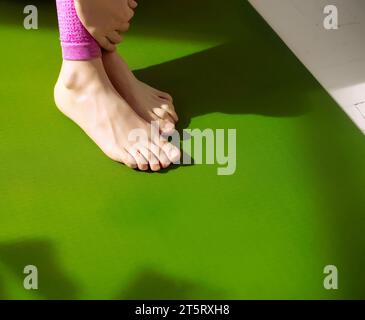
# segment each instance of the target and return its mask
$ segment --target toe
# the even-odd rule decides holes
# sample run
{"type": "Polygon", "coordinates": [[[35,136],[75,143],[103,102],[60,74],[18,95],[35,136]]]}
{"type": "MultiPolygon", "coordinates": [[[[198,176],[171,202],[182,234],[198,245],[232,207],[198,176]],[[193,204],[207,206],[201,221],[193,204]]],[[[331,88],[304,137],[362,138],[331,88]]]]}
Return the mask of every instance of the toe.
{"type": "Polygon", "coordinates": [[[122,159],[124,164],[133,169],[136,169],[138,166],[136,159],[126,150],[123,152],[123,156],[122,159]]]}
{"type": "Polygon", "coordinates": [[[170,166],[171,162],[166,154],[160,147],[153,143],[151,143],[151,150],[153,153],[158,159],[161,165],[164,169],[170,166]]]}
{"type": "Polygon", "coordinates": [[[175,122],[178,122],[179,119],[177,114],[176,112],[173,104],[165,104],[161,106],[161,108],[167,111],[169,115],[173,118],[175,122]]]}
{"type": "Polygon", "coordinates": [[[122,163],[129,167],[133,169],[137,168],[137,163],[134,157],[127,151],[125,149],[121,150],[119,148],[115,148],[115,149],[108,152],[105,152],[111,159],[117,162],[122,163]]]}
{"type": "Polygon", "coordinates": [[[168,118],[166,119],[164,119],[156,115],[156,113],[150,112],[149,115],[150,120],[151,118],[151,122],[153,121],[157,121],[158,123],[159,128],[162,134],[163,133],[167,134],[171,134],[174,132],[175,128],[175,121],[165,112],[158,113],[162,115],[165,114],[164,117],[168,118]]]}
{"type": "Polygon", "coordinates": [[[136,159],[127,151],[125,151],[122,159],[124,164],[128,167],[132,169],[137,169],[138,167],[138,165],[136,159]]]}
{"type": "Polygon", "coordinates": [[[170,118],[172,118],[175,123],[178,122],[179,119],[177,113],[176,113],[174,105],[171,103],[162,103],[160,107],[161,110],[163,110],[159,112],[162,113],[163,111],[168,114],[170,118]]]}
{"type": "Polygon", "coordinates": [[[151,144],[150,142],[148,146],[141,146],[140,145],[139,150],[146,160],[148,160],[149,165],[152,171],[157,171],[161,170],[161,168],[160,163],[158,159],[151,150],[151,144]]]}
{"type": "Polygon", "coordinates": [[[160,140],[159,143],[160,148],[164,151],[168,158],[172,163],[176,163],[180,160],[181,156],[181,153],[179,149],[175,146],[169,142],[165,140],[160,140]]]}
{"type": "Polygon", "coordinates": [[[128,150],[129,152],[133,157],[135,159],[139,170],[144,171],[148,170],[148,162],[147,160],[140,151],[135,148],[132,148],[128,150]]]}
{"type": "Polygon", "coordinates": [[[175,117],[176,113],[173,111],[171,111],[169,106],[167,105],[163,105],[160,107],[155,108],[152,110],[155,115],[161,119],[168,121],[169,121],[174,124],[176,123],[177,115],[175,119],[175,117]]]}
{"type": "Polygon", "coordinates": [[[175,126],[173,122],[164,120],[160,120],[161,124],[160,125],[162,133],[166,134],[170,134],[174,133],[175,129],[175,126]]]}

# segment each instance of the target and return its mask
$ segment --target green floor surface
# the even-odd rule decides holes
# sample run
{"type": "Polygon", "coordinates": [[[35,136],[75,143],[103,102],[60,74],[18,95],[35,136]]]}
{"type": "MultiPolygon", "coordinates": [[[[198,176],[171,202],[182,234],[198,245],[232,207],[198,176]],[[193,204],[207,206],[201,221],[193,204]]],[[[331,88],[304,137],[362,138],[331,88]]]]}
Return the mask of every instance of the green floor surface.
{"type": "Polygon", "coordinates": [[[180,128],[237,128],[237,172],[231,176],[217,176],[217,165],[197,165],[177,167],[158,174],[139,173],[108,160],[78,127],[58,112],[53,103],[53,88],[61,63],[54,8],[39,2],[40,30],[26,31],[22,26],[22,1],[3,2],[0,6],[0,73],[0,297],[14,299],[74,298],[81,299],[159,298],[270,299],[314,299],[365,298],[365,139],[336,104],[258,15],[245,1],[229,0],[222,7],[222,1],[155,0],[141,1],[134,25],[120,50],[141,79],[172,93],[181,119],[180,128]],[[23,267],[31,263],[39,268],[39,291],[26,291],[23,287],[23,267]],[[326,291],[323,286],[323,267],[336,264],[339,271],[339,291],[326,291]]]}

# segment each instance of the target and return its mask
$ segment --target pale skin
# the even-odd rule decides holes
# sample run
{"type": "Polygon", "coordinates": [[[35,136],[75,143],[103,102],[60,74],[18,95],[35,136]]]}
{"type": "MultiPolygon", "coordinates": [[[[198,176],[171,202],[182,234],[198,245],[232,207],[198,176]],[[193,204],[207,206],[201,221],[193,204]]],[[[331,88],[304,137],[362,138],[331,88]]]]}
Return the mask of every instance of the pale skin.
{"type": "Polygon", "coordinates": [[[139,116],[119,94],[112,85],[105,71],[101,58],[88,61],[64,61],[62,67],[59,78],[55,87],[55,100],[58,107],[62,112],[81,127],[86,133],[100,148],[111,159],[125,164],[133,169],[158,171],[169,166],[180,158],[180,150],[159,136],[154,138],[151,134],[150,124],[139,116]],[[129,133],[135,129],[142,129],[148,136],[148,140],[138,145],[128,139],[129,133]]]}
{"type": "Polygon", "coordinates": [[[103,55],[103,63],[108,76],[115,88],[140,116],[148,122],[155,121],[159,121],[159,124],[163,131],[168,133],[173,131],[175,128],[175,124],[178,120],[178,116],[174,108],[173,99],[169,94],[154,88],[138,80],[131,71],[125,61],[115,52],[105,52],[103,55]]]}
{"type": "Polygon", "coordinates": [[[110,159],[123,163],[133,169],[158,171],[168,167],[173,163],[179,160],[181,155],[179,149],[160,136],[151,135],[151,121],[158,121],[162,132],[169,132],[173,131],[178,118],[174,108],[172,97],[168,94],[153,88],[138,80],[129,69],[127,65],[114,49],[119,39],[111,37],[112,29],[119,34],[129,28],[129,22],[132,16],[129,10],[134,10],[138,4],[133,0],[76,0],[75,4],[79,3],[83,8],[78,15],[85,26],[93,26],[90,30],[97,34],[96,40],[102,39],[100,45],[110,52],[104,52],[102,57],[88,61],[63,61],[59,78],[55,87],[55,100],[58,107],[63,113],[79,125],[110,159]],[[147,135],[147,139],[138,144],[131,142],[128,135],[134,129],[142,129],[147,135]],[[94,8],[98,8],[98,18],[94,15],[90,18],[82,13],[96,12],[94,8]],[[106,26],[101,22],[109,16],[110,21],[119,21],[106,26]],[[127,10],[114,16],[115,20],[110,18],[118,7],[120,11],[127,10]],[[98,23],[103,26],[98,29],[98,23]],[[125,29],[120,28],[125,24],[125,29]]]}

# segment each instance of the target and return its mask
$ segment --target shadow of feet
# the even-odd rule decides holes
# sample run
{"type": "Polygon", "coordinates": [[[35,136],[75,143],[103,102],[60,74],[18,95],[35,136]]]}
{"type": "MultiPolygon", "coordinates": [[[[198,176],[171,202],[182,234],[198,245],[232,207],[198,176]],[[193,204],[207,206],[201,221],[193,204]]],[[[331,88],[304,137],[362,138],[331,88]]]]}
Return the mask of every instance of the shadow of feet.
{"type": "Polygon", "coordinates": [[[316,88],[316,82],[290,51],[276,38],[256,38],[253,33],[254,44],[247,39],[233,42],[167,63],[136,71],[137,77],[144,81],[173,94],[180,119],[179,127],[184,128],[188,126],[192,118],[202,115],[217,112],[229,114],[256,114],[275,117],[292,117],[301,115],[310,111],[310,105],[307,99],[307,92],[316,88]]]}
{"type": "Polygon", "coordinates": [[[74,285],[68,276],[65,275],[60,266],[61,264],[57,259],[54,252],[54,249],[50,243],[46,241],[24,241],[13,243],[4,243],[0,244],[0,262],[5,268],[9,268],[19,279],[19,287],[23,287],[23,281],[25,276],[23,273],[24,267],[28,265],[33,265],[38,268],[39,288],[35,293],[40,295],[40,297],[48,299],[75,299],[77,291],[74,285]]]}

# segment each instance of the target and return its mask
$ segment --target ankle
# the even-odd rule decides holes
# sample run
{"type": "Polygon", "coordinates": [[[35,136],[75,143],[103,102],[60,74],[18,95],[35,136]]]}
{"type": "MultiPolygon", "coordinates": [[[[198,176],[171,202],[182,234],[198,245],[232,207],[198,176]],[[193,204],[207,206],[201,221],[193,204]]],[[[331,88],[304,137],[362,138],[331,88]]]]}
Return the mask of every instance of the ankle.
{"type": "Polygon", "coordinates": [[[94,81],[90,81],[102,76],[103,72],[103,67],[101,59],[97,59],[86,61],[75,61],[63,60],[62,66],[59,77],[59,82],[66,88],[70,90],[84,90],[94,81]]]}

